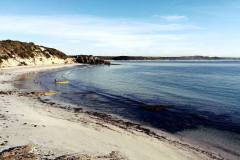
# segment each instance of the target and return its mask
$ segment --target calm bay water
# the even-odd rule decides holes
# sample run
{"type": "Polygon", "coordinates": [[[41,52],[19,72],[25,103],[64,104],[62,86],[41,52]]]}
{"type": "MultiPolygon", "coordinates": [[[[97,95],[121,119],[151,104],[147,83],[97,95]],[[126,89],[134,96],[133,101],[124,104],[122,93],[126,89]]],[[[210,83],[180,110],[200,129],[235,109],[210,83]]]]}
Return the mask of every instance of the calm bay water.
{"type": "Polygon", "coordinates": [[[165,130],[173,133],[187,129],[198,128],[196,127],[203,126],[240,133],[240,62],[222,61],[150,61],[133,62],[128,61],[124,62],[113,62],[121,65],[101,66],[85,66],[63,69],[57,71],[41,73],[38,79],[46,90],[54,90],[60,93],[54,98],[83,106],[88,109],[101,112],[114,114],[133,121],[153,127],[165,130]],[[53,79],[67,80],[71,81],[69,85],[55,85],[53,79]]]}

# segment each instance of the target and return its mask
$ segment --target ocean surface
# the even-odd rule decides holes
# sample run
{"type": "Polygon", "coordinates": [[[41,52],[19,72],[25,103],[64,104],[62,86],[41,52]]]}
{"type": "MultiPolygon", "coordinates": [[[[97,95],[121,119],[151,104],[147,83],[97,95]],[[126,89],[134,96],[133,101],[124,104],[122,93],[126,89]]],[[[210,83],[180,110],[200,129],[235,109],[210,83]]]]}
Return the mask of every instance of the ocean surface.
{"type": "Polygon", "coordinates": [[[45,90],[51,90],[60,92],[53,98],[66,102],[76,104],[86,109],[116,115],[132,121],[169,132],[174,133],[188,129],[193,129],[202,126],[222,130],[234,132],[240,134],[240,61],[139,61],[114,61],[112,63],[117,65],[105,66],[81,66],[40,73],[36,79],[45,90]],[[69,80],[69,85],[55,85],[54,79],[61,80],[69,80]]]}

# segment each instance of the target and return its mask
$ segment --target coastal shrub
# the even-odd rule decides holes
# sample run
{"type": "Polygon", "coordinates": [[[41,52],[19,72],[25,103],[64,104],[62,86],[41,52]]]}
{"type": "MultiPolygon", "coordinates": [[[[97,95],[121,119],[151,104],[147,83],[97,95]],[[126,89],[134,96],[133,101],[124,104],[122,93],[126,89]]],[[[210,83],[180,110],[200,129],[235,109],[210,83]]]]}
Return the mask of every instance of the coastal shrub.
{"type": "Polygon", "coordinates": [[[68,56],[62,52],[53,48],[49,48],[41,46],[35,45],[35,44],[31,42],[29,43],[17,41],[7,40],[3,40],[5,41],[0,41],[0,57],[4,57],[1,59],[6,59],[15,57],[19,57],[25,59],[29,58],[33,58],[36,56],[43,56],[43,54],[46,58],[50,58],[52,56],[62,59],[66,59],[68,56]],[[44,48],[44,50],[41,50],[40,47],[44,48]]]}
{"type": "Polygon", "coordinates": [[[23,61],[19,63],[19,66],[26,66],[27,64],[27,63],[23,61]]]}
{"type": "Polygon", "coordinates": [[[1,55],[0,58],[1,59],[7,60],[9,57],[6,55],[1,55]]]}
{"type": "Polygon", "coordinates": [[[67,57],[67,55],[62,52],[57,50],[53,48],[46,48],[46,49],[50,54],[51,55],[62,59],[66,59],[67,57]]]}
{"type": "Polygon", "coordinates": [[[3,60],[7,60],[8,58],[9,57],[5,55],[1,55],[0,58],[0,63],[3,63],[3,60]]]}
{"type": "Polygon", "coordinates": [[[46,58],[50,58],[51,57],[50,54],[47,53],[45,54],[46,58]]]}

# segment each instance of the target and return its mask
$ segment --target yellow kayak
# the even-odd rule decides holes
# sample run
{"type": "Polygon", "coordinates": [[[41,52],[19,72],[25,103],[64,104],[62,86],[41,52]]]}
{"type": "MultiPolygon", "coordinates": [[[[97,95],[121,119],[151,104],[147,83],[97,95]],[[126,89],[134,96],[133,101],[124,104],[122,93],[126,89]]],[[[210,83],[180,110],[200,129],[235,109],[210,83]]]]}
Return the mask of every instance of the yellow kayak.
{"type": "Polygon", "coordinates": [[[47,91],[49,92],[45,92],[44,95],[47,96],[54,95],[58,93],[54,91],[47,91]]]}
{"type": "Polygon", "coordinates": [[[70,82],[66,80],[67,81],[55,81],[56,84],[68,84],[70,82]]]}

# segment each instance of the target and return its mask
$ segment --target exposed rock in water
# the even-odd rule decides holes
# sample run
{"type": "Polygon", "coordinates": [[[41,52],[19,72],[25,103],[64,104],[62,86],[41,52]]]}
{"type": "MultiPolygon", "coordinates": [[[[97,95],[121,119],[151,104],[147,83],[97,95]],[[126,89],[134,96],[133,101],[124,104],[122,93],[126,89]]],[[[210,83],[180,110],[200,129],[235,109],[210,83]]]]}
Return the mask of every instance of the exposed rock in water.
{"type": "Polygon", "coordinates": [[[110,65],[110,61],[107,61],[103,59],[90,55],[78,55],[80,56],[76,56],[76,62],[80,63],[91,64],[95,65],[98,64],[110,65]]]}

